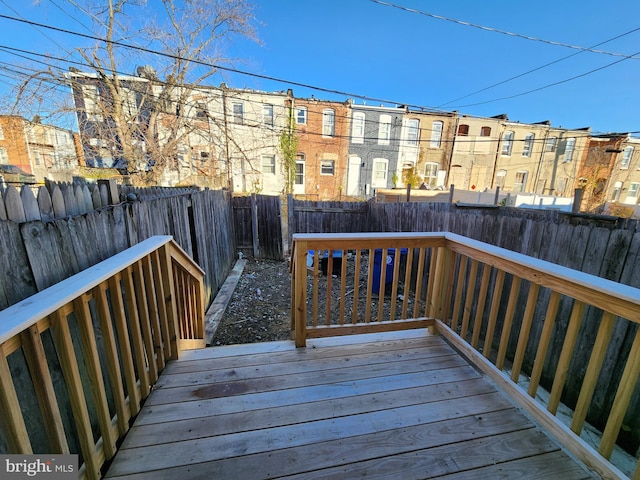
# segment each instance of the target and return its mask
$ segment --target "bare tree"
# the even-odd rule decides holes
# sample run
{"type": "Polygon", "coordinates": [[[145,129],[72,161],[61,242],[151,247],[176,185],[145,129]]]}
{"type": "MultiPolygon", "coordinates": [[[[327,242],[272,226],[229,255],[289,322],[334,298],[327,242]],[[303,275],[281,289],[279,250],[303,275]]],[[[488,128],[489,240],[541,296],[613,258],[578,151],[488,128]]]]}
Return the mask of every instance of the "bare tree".
{"type": "MultiPolygon", "coordinates": [[[[90,48],[77,48],[83,66],[63,76],[56,71],[42,72],[32,75],[20,86],[23,93],[29,91],[29,95],[18,95],[19,100],[33,99],[42,86],[53,81],[71,83],[81,133],[86,134],[83,143],[121,161],[128,172],[138,172],[142,181],[152,183],[165,168],[175,168],[180,158],[192,155],[186,150],[193,142],[214,143],[216,131],[210,118],[212,114],[222,115],[222,107],[216,107],[215,95],[204,85],[218,70],[218,66],[229,62],[224,55],[225,47],[232,38],[241,36],[256,40],[251,6],[247,0],[161,0],[161,8],[154,13],[158,18],[149,18],[151,13],[144,0],[103,0],[85,11],[94,19],[94,36],[101,38],[90,48]],[[134,76],[122,73],[131,70],[137,66],[134,76]],[[145,19],[145,26],[140,28],[140,17],[145,19]]],[[[214,162],[212,154],[207,160],[214,162]]]]}

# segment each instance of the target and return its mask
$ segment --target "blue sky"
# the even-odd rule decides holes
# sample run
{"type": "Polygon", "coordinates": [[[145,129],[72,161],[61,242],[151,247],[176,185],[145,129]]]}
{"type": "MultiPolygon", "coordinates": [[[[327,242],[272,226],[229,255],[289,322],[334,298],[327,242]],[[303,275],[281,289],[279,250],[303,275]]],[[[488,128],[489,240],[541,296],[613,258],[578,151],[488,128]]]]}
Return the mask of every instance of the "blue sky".
{"type": "MultiPolygon", "coordinates": [[[[640,132],[640,3],[636,0],[591,1],[546,1],[530,2],[465,0],[454,2],[419,0],[385,0],[390,3],[419,11],[540,39],[582,47],[592,47],[622,56],[584,51],[463,25],[367,0],[264,0],[254,2],[258,34],[262,45],[240,38],[228,47],[227,55],[237,59],[233,66],[244,71],[347,93],[338,95],[244,75],[224,74],[213,79],[214,85],[224,81],[233,87],[245,87],[271,91],[292,88],[296,96],[343,100],[352,95],[370,97],[366,104],[380,104],[379,100],[482,116],[491,116],[506,113],[512,121],[531,122],[550,120],[554,126],[569,128],[591,127],[596,132],[640,132]],[[478,93],[473,93],[555,61],[552,65],[478,93]],[[633,55],[639,58],[624,59],[624,55],[633,55]],[[624,36],[594,47],[619,35],[624,36]]],[[[30,1],[0,0],[0,13],[85,33],[92,22],[72,4],[85,4],[79,0],[50,0],[30,1]]],[[[53,54],[89,42],[77,37],[39,29],[0,18],[0,45],[53,54]]],[[[134,19],[153,17],[156,1],[150,0],[147,5],[134,11],[134,19]]],[[[24,61],[0,49],[0,67],[24,61]]],[[[0,91],[16,81],[0,76],[0,91]]]]}

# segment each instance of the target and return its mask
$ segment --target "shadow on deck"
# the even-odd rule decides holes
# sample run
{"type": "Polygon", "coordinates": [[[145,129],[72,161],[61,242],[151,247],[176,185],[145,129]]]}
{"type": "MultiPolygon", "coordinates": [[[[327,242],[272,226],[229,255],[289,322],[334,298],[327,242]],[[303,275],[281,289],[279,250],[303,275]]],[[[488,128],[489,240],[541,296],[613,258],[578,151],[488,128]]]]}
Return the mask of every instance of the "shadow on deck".
{"type": "Polygon", "coordinates": [[[423,479],[427,478],[494,479],[560,478],[564,480],[598,478],[565,452],[489,380],[472,366],[441,338],[422,330],[310,339],[306,349],[296,349],[292,341],[211,348],[191,351],[167,365],[107,472],[106,478],[202,479],[317,478],[348,478],[423,479]]]}

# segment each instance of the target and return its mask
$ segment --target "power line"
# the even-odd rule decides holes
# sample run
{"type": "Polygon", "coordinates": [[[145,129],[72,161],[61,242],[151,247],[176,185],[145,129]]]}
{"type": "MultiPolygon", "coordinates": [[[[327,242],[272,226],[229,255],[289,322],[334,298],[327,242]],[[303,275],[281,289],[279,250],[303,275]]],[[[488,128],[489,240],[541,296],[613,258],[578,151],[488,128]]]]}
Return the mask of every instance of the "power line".
{"type": "Polygon", "coordinates": [[[486,31],[503,34],[509,36],[548,44],[568,48],[595,53],[628,58],[640,59],[640,57],[636,57],[638,53],[628,56],[624,54],[584,47],[559,42],[526,35],[507,31],[455,19],[448,17],[406,7],[378,0],[370,0],[370,1],[384,6],[396,8],[401,10],[426,16],[436,19],[450,22],[465,26],[471,27],[486,31]]]}
{"type": "MultiPolygon", "coordinates": [[[[583,51],[578,51],[535,68],[493,84],[442,104],[438,105],[436,108],[443,107],[451,103],[461,100],[503,84],[522,77],[534,72],[563,61],[585,52],[583,51]]],[[[636,28],[624,33],[613,37],[588,48],[593,48],[620,38],[640,30],[640,26],[636,28]]]]}

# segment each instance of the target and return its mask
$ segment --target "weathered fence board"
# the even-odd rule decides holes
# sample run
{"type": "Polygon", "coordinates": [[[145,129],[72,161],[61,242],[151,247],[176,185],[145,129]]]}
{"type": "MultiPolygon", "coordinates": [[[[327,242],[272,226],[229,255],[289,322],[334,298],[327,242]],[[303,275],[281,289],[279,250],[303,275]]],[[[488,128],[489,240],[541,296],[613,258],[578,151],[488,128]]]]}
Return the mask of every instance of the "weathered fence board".
{"type": "Polygon", "coordinates": [[[238,196],[233,198],[233,206],[235,234],[239,249],[245,254],[267,259],[283,260],[282,221],[281,217],[282,207],[280,197],[263,195],[254,195],[250,196],[238,196]]]}

